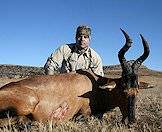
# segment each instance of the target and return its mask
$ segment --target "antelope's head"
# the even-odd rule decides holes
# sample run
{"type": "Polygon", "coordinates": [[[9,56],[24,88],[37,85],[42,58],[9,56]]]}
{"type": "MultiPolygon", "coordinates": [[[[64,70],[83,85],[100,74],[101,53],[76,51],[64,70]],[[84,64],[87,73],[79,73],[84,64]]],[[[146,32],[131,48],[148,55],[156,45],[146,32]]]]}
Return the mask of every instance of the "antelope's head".
{"type": "MultiPolygon", "coordinates": [[[[127,62],[124,56],[125,54],[131,46],[132,42],[132,41],[129,36],[125,31],[121,29],[121,30],[125,37],[126,41],[125,45],[121,48],[118,54],[118,56],[122,69],[122,80],[121,84],[125,91],[126,90],[131,91],[133,89],[138,89],[139,86],[138,81],[138,70],[141,64],[145,61],[148,56],[150,51],[149,48],[149,47],[147,42],[141,34],[140,37],[141,37],[144,49],[144,53],[137,59],[131,63],[127,62]]],[[[130,93],[131,95],[131,92],[130,93]]]]}

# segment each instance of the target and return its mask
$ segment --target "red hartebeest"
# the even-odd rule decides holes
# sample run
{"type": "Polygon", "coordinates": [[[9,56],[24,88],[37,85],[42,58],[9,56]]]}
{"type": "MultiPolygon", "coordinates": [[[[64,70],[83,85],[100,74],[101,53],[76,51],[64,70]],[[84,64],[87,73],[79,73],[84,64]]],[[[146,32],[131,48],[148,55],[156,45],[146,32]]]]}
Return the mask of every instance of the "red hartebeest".
{"type": "Polygon", "coordinates": [[[126,33],[122,30],[126,38],[126,42],[122,49],[119,52],[118,56],[121,64],[122,70],[122,78],[113,79],[105,77],[98,76],[91,72],[79,70],[74,73],[67,73],[56,75],[51,75],[37,76],[29,78],[19,81],[10,83],[0,88],[0,109],[1,113],[7,110],[11,111],[20,116],[29,116],[36,120],[44,122],[50,120],[58,122],[70,119],[75,115],[79,113],[84,115],[88,115],[100,113],[103,113],[115,107],[119,107],[123,116],[123,122],[128,116],[128,120],[131,124],[135,119],[135,100],[139,85],[138,80],[138,69],[142,62],[148,57],[149,53],[149,48],[147,43],[145,39],[141,35],[142,41],[144,48],[144,54],[140,57],[131,65],[125,60],[124,55],[131,46],[132,41],[126,33]],[[115,82],[115,88],[111,90],[100,88],[101,86],[105,86],[110,84],[115,82]]]}

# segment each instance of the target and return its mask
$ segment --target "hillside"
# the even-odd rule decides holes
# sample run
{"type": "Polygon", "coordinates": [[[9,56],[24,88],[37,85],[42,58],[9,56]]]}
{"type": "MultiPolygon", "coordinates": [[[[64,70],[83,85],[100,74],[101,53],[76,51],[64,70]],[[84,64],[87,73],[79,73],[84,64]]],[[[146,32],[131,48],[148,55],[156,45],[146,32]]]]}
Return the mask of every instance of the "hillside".
{"type": "MultiPolygon", "coordinates": [[[[0,77],[15,78],[20,78],[27,77],[35,75],[42,75],[44,74],[44,70],[43,67],[26,66],[16,65],[12,65],[0,64],[0,77]]],[[[109,66],[105,66],[103,67],[105,75],[108,76],[117,77],[121,75],[121,66],[119,65],[111,65],[109,66]]],[[[161,76],[162,74],[162,72],[155,71],[147,68],[146,66],[142,65],[140,68],[139,73],[140,77],[141,75],[144,76],[152,75],[155,76],[161,76]]],[[[131,61],[130,61],[131,63],[133,62],[131,61]]]]}

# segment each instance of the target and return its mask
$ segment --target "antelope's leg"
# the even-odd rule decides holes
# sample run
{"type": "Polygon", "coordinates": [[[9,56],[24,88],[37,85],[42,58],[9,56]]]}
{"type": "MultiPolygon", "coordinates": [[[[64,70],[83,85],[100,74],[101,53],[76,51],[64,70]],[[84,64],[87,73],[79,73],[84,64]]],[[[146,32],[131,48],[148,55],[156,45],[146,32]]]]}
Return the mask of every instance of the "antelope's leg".
{"type": "Polygon", "coordinates": [[[122,118],[122,123],[126,124],[125,123],[125,120],[128,116],[128,105],[127,100],[121,102],[123,103],[119,105],[119,108],[123,117],[122,118]]]}
{"type": "Polygon", "coordinates": [[[128,98],[128,119],[130,125],[132,123],[135,122],[135,108],[136,96],[132,95],[129,95],[128,98]]]}
{"type": "Polygon", "coordinates": [[[90,116],[92,111],[91,110],[89,103],[90,103],[89,99],[82,99],[82,107],[80,109],[79,113],[86,117],[86,116],[90,116]]]}
{"type": "Polygon", "coordinates": [[[79,97],[80,98],[76,97],[78,98],[70,98],[72,99],[68,101],[68,108],[67,112],[64,117],[63,120],[67,120],[72,119],[75,115],[82,114],[84,116],[89,116],[91,114],[91,110],[89,104],[89,99],[85,99],[84,97],[84,99],[79,97]]]}
{"type": "Polygon", "coordinates": [[[26,87],[16,87],[14,88],[4,89],[0,91],[0,111],[9,110],[13,110],[15,111],[17,115],[24,116],[31,114],[33,112],[36,105],[39,101],[36,94],[35,95],[34,91],[26,87]]]}
{"type": "Polygon", "coordinates": [[[39,99],[41,100],[35,108],[34,112],[32,114],[34,118],[35,119],[41,122],[53,121],[53,123],[58,123],[64,121],[66,121],[73,118],[74,115],[78,112],[80,108],[80,103],[76,100],[78,99],[71,97],[73,98],[66,99],[68,98],[60,98],[56,96],[54,96],[50,98],[46,97],[48,98],[39,99]],[[50,103],[49,99],[52,101],[50,103]]]}

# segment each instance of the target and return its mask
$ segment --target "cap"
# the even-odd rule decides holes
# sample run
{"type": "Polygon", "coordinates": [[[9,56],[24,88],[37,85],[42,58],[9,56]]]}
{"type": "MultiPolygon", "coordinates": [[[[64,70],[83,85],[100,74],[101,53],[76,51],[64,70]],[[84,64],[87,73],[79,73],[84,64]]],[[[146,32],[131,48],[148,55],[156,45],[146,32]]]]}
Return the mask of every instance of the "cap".
{"type": "Polygon", "coordinates": [[[85,25],[82,25],[78,26],[78,27],[76,31],[76,37],[80,36],[81,35],[85,35],[89,37],[91,34],[91,28],[85,25]]]}

